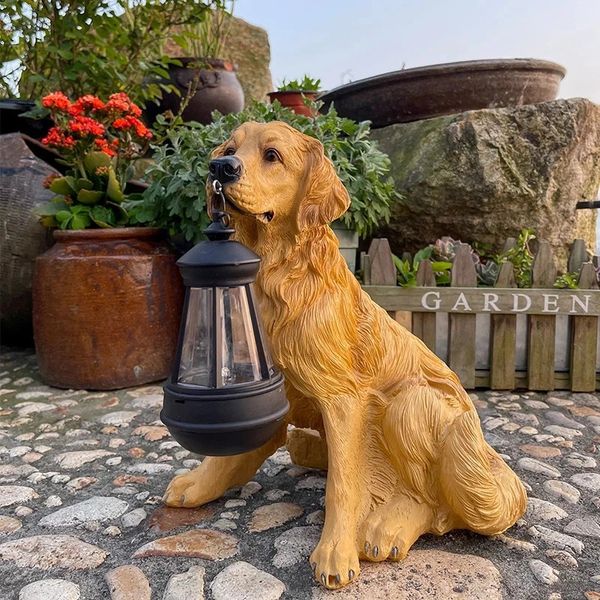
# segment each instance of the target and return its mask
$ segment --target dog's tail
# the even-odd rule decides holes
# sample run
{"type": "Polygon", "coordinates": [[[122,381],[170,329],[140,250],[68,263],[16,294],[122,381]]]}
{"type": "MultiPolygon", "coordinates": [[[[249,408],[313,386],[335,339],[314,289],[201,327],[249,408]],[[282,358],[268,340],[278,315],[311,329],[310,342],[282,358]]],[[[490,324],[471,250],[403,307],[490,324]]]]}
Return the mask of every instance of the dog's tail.
{"type": "Polygon", "coordinates": [[[521,482],[516,475],[484,440],[477,413],[472,409],[464,412],[454,420],[443,443],[442,456],[440,468],[440,481],[443,495],[452,510],[468,528],[484,535],[491,535],[500,533],[512,526],[524,512],[526,507],[526,492],[521,482]]]}

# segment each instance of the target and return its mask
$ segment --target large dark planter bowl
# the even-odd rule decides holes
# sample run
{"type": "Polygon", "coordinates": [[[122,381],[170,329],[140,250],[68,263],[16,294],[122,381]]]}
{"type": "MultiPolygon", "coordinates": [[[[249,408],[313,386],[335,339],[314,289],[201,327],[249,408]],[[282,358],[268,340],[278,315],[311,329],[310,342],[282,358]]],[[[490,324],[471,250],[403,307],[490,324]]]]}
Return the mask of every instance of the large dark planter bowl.
{"type": "Polygon", "coordinates": [[[328,92],[321,96],[326,109],[332,102],[340,115],[357,121],[370,120],[374,129],[397,123],[408,122],[477,109],[517,106],[554,100],[558,94],[559,85],[566,72],[564,67],[549,61],[529,59],[501,59],[458,62],[395,71],[343,85],[328,92]]]}
{"type": "Polygon", "coordinates": [[[190,58],[178,58],[182,66],[173,65],[169,66],[170,83],[175,85],[181,94],[165,93],[159,103],[149,102],[145,108],[145,118],[150,123],[154,122],[156,116],[168,110],[175,114],[180,110],[181,102],[188,92],[189,86],[196,90],[195,94],[191,97],[182,114],[183,121],[194,121],[204,124],[209,124],[212,120],[211,113],[216,110],[223,114],[236,113],[241,111],[244,106],[244,92],[236,75],[234,65],[230,62],[218,59],[203,59],[212,67],[208,69],[194,67],[200,59],[190,58]]]}
{"type": "Polygon", "coordinates": [[[27,117],[21,117],[22,114],[35,108],[35,102],[12,99],[0,100],[0,135],[18,132],[25,134],[36,139],[41,139],[47,134],[53,123],[50,118],[34,119],[27,117]]]}

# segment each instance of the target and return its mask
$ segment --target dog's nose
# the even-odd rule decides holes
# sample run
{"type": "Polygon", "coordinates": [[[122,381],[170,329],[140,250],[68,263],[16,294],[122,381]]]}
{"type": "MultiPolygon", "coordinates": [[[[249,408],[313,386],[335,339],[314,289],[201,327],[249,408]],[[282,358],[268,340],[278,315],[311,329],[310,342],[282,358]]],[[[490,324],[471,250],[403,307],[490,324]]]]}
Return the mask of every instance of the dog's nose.
{"type": "Polygon", "coordinates": [[[242,173],[242,163],[236,156],[226,156],[212,160],[209,164],[209,172],[213,179],[218,181],[223,184],[233,182],[239,179],[242,173]]]}

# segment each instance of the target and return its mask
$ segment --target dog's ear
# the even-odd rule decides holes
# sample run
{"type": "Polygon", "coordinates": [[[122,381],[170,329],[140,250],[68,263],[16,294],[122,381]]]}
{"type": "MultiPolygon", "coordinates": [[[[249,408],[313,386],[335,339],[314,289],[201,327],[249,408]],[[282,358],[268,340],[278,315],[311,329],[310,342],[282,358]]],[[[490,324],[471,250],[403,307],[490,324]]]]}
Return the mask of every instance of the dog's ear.
{"type": "Polygon", "coordinates": [[[324,225],[330,223],[345,213],[350,204],[349,194],[339,178],[331,161],[324,153],[323,145],[318,140],[307,136],[308,154],[307,175],[309,179],[307,183],[307,192],[299,207],[298,222],[300,229],[311,226],[324,225]]]}

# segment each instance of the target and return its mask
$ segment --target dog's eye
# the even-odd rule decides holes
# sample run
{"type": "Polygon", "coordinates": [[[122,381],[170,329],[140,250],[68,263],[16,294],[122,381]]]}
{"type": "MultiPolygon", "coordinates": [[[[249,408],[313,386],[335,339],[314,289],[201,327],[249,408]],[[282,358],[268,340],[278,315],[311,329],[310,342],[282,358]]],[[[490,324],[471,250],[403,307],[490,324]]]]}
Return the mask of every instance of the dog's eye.
{"type": "Polygon", "coordinates": [[[227,156],[234,155],[236,151],[235,148],[231,147],[228,147],[224,152],[224,156],[227,156]]]}
{"type": "Polygon", "coordinates": [[[265,151],[264,156],[265,160],[269,162],[274,162],[282,160],[279,154],[276,149],[270,148],[265,151]]]}

